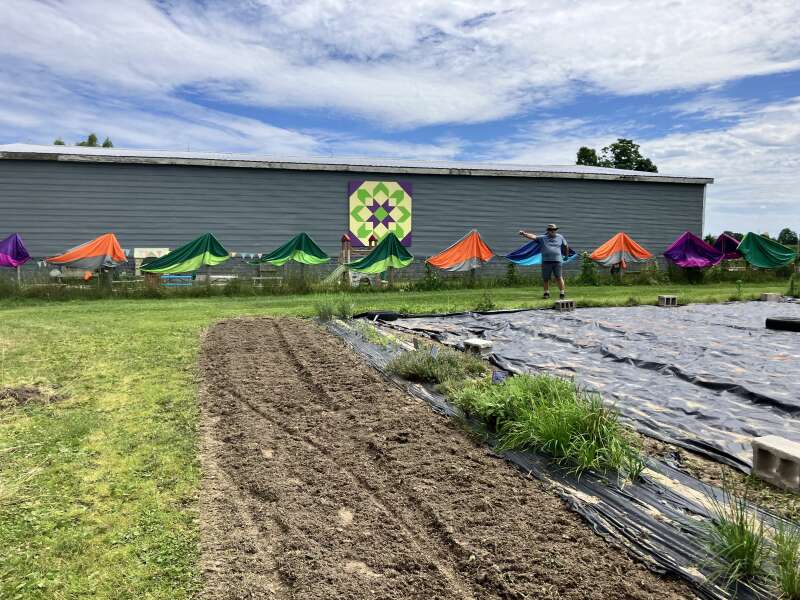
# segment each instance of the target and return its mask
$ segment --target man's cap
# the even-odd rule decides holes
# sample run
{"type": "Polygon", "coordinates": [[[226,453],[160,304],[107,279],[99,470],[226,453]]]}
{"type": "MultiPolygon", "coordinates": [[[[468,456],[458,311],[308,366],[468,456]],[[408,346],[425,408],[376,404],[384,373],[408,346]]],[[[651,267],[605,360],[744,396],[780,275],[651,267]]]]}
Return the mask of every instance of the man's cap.
{"type": "Polygon", "coordinates": [[[547,225],[546,229],[551,230],[558,230],[558,228],[556,224],[555,224],[552,223],[547,225]]]}

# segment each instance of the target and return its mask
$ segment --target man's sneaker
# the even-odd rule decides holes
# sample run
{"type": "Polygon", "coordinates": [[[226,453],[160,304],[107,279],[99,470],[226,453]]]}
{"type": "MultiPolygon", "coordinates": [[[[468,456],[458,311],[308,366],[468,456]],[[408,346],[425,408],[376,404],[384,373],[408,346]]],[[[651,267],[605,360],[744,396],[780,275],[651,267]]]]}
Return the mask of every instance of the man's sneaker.
{"type": "Polygon", "coordinates": [[[543,299],[549,299],[550,297],[550,296],[549,292],[544,292],[543,297],[543,299]]]}
{"type": "Polygon", "coordinates": [[[560,292],[559,297],[560,300],[564,300],[565,298],[565,292],[560,292]]]}

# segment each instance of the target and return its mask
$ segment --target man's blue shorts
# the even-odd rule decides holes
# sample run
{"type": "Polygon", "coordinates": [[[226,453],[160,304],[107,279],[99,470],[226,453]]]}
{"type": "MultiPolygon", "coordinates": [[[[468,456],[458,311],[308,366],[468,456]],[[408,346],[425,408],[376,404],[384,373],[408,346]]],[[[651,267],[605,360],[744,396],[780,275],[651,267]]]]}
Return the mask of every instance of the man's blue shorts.
{"type": "Polygon", "coordinates": [[[543,281],[548,281],[554,277],[557,279],[562,277],[562,262],[554,261],[542,261],[542,277],[543,281]]]}

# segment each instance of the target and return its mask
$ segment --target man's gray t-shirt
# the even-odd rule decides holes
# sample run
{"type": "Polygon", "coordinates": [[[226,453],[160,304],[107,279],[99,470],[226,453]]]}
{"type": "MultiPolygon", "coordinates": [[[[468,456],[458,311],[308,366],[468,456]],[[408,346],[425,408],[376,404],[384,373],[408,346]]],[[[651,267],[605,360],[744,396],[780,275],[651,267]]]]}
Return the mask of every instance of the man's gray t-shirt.
{"type": "Polygon", "coordinates": [[[552,237],[546,235],[539,237],[542,253],[542,262],[563,262],[562,253],[562,247],[568,246],[565,239],[561,234],[557,234],[552,237]]]}

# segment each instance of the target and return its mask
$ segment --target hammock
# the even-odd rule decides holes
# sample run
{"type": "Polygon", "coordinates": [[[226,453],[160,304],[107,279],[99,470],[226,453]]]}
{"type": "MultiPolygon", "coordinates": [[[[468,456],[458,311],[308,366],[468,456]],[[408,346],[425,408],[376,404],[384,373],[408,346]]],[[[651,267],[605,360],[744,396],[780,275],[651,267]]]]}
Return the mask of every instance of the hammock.
{"type": "Polygon", "coordinates": [[[751,265],[762,268],[775,268],[787,265],[796,260],[796,252],[780,243],[753,232],[747,233],[738,246],[738,250],[751,265]]]}
{"type": "Polygon", "coordinates": [[[401,243],[393,232],[389,232],[368,256],[347,265],[350,269],[358,272],[372,274],[381,273],[385,271],[389,268],[403,268],[409,266],[413,261],[413,257],[401,243]]]}
{"type": "Polygon", "coordinates": [[[739,240],[727,234],[723,233],[716,239],[714,246],[715,248],[723,253],[723,260],[730,260],[742,258],[742,254],[738,251],[739,240]]]}
{"type": "MultiPolygon", "coordinates": [[[[538,265],[542,263],[541,245],[538,239],[532,240],[522,246],[504,257],[514,263],[523,266],[538,265]]],[[[568,263],[578,259],[578,254],[570,247],[567,256],[563,258],[563,262],[568,263]]]]}
{"type": "Polygon", "coordinates": [[[281,266],[291,260],[303,264],[315,265],[327,263],[330,259],[306,233],[300,233],[284,244],[272,252],[262,256],[257,260],[249,264],[269,263],[276,266],[281,266]]]}
{"type": "Polygon", "coordinates": [[[31,258],[27,250],[24,245],[22,238],[15,233],[0,241],[0,267],[6,267],[15,268],[22,265],[31,258]]]}
{"type": "Polygon", "coordinates": [[[676,265],[685,268],[706,268],[717,264],[723,259],[723,252],[710,245],[694,234],[688,231],[686,231],[670,245],[668,249],[663,253],[666,259],[676,265]]]}
{"type": "Polygon", "coordinates": [[[95,239],[73,248],[59,256],[47,258],[47,262],[65,266],[76,269],[80,269],[90,272],[102,268],[112,268],[127,261],[115,235],[111,233],[101,235],[95,239]]]}
{"type": "Polygon", "coordinates": [[[595,250],[589,257],[603,266],[610,267],[619,264],[623,269],[627,268],[627,264],[631,262],[643,262],[654,257],[652,254],[633,240],[625,232],[619,232],[614,236],[595,250]]]}
{"type": "Polygon", "coordinates": [[[468,271],[481,266],[493,257],[493,252],[482,240],[477,230],[473,229],[458,241],[440,253],[427,259],[426,263],[443,270],[453,272],[468,271]]]}
{"type": "Polygon", "coordinates": [[[165,274],[176,273],[183,273],[197,270],[204,265],[213,266],[228,260],[229,256],[227,251],[211,233],[207,233],[140,268],[144,272],[165,274]]]}

